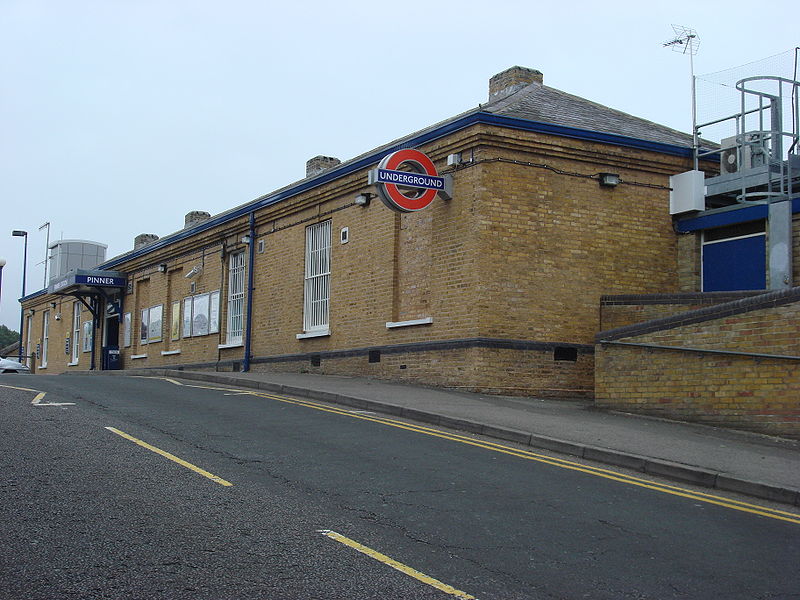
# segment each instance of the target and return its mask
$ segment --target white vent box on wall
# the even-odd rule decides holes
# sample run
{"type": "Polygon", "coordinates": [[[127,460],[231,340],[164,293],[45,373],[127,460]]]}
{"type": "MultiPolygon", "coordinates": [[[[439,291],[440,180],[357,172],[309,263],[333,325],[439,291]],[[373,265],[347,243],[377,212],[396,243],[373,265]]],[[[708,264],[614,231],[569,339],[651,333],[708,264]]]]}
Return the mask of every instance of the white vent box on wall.
{"type": "Polygon", "coordinates": [[[672,215],[705,210],[705,187],[704,180],[705,176],[703,172],[698,170],[693,170],[670,177],[670,214],[672,215]]]}

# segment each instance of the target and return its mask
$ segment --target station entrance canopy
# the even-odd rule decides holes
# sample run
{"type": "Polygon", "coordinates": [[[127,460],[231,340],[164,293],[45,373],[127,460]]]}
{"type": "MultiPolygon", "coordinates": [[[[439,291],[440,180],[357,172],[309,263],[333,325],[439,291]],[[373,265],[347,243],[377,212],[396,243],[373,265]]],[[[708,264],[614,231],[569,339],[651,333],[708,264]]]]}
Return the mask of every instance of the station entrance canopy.
{"type": "MultiPolygon", "coordinates": [[[[116,271],[77,269],[52,282],[48,288],[48,293],[54,295],[75,297],[89,310],[93,317],[93,330],[100,329],[106,318],[117,317],[109,321],[108,325],[114,325],[115,332],[109,331],[105,337],[106,341],[103,345],[104,357],[111,344],[115,344],[118,336],[118,322],[122,314],[122,299],[125,295],[121,293],[127,288],[127,278],[124,273],[116,271]]],[[[94,345],[92,343],[91,370],[95,370],[95,360],[94,345]]]]}
{"type": "Polygon", "coordinates": [[[125,274],[117,271],[91,270],[78,269],[70,272],[61,278],[51,283],[48,289],[48,293],[58,295],[85,295],[96,294],[102,296],[115,293],[127,286],[127,278],[125,274]]]}

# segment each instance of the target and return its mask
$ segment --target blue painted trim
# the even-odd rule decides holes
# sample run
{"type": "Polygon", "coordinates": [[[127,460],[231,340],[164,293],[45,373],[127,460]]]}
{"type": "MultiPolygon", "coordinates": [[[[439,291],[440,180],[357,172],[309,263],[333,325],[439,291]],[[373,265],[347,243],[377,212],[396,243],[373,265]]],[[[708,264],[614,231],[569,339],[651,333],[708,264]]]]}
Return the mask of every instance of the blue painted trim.
{"type": "Polygon", "coordinates": [[[497,115],[476,109],[441,125],[424,131],[417,135],[370,153],[357,160],[349,162],[325,172],[309,180],[303,180],[295,185],[274,193],[260,197],[242,206],[169,236],[160,239],[144,248],[130,252],[105,262],[97,268],[111,269],[130,261],[213,228],[243,217],[252,211],[256,211],[376,164],[386,155],[401,149],[416,147],[443,137],[476,124],[487,124],[514,129],[547,134],[657,152],[674,156],[691,157],[693,151],[689,147],[653,142],[622,136],[497,115]]]}
{"type": "Polygon", "coordinates": [[[21,303],[29,300],[34,299],[40,296],[46,295],[48,291],[47,289],[42,289],[42,290],[32,293],[20,298],[19,301],[21,303]]]}
{"type": "Polygon", "coordinates": [[[254,282],[254,269],[256,237],[255,220],[255,214],[252,210],[249,214],[249,236],[250,240],[248,246],[249,253],[248,254],[247,304],[245,328],[245,336],[243,366],[243,372],[250,372],[252,329],[252,317],[254,282]]]}
{"type": "MultiPolygon", "coordinates": [[[[675,226],[678,233],[686,233],[763,219],[768,218],[768,205],[764,204],[745,206],[735,209],[722,211],[681,220],[676,222],[675,226]]],[[[792,199],[792,214],[800,213],[800,197],[792,199]]]]}

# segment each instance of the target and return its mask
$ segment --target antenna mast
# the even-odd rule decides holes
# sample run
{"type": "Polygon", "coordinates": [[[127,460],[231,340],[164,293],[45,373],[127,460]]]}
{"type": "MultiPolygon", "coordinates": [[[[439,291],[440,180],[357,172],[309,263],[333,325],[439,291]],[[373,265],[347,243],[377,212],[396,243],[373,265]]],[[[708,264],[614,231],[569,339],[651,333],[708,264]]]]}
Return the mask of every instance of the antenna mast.
{"type": "MultiPolygon", "coordinates": [[[[50,226],[50,222],[47,222],[39,227],[39,231],[40,231],[46,228],[47,230],[45,257],[43,262],[44,264],[44,287],[46,290],[48,283],[47,277],[48,269],[48,258],[49,248],[50,226]]],[[[41,262],[36,264],[42,264],[41,262]]]]}
{"type": "Polygon", "coordinates": [[[699,38],[695,30],[685,27],[673,24],[674,37],[662,44],[665,47],[671,47],[673,51],[689,55],[690,62],[692,109],[693,160],[695,170],[699,169],[698,150],[699,144],[696,123],[696,87],[693,63],[693,57],[697,52],[699,45],[699,38]]]}

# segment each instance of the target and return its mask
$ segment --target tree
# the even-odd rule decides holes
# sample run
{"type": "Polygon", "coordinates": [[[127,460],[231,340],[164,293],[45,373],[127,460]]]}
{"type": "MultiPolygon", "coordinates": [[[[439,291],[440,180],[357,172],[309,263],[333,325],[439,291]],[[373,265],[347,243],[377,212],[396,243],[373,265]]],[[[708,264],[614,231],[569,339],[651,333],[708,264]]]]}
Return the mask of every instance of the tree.
{"type": "Polygon", "coordinates": [[[4,325],[0,325],[0,348],[3,348],[12,344],[19,340],[19,333],[10,329],[4,325]]]}

